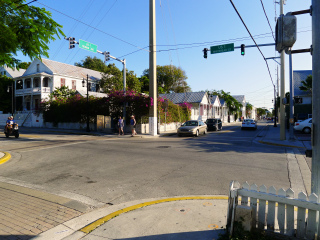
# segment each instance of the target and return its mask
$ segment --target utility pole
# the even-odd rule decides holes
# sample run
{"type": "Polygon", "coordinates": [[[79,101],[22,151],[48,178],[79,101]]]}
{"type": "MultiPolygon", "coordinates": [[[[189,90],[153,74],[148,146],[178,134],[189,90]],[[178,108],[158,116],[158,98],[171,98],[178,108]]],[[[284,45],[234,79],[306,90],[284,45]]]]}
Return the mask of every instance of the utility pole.
{"type": "Polygon", "coordinates": [[[289,140],[294,140],[294,131],[293,127],[294,123],[294,101],[293,103],[294,95],[293,77],[293,71],[292,58],[292,54],[291,49],[288,50],[289,54],[289,66],[290,90],[290,97],[289,101],[290,111],[290,123],[289,121],[290,126],[289,131],[289,140]]]}
{"type": "Polygon", "coordinates": [[[152,101],[151,105],[149,109],[149,131],[150,135],[155,136],[157,135],[157,84],[156,61],[156,28],[155,5],[155,0],[149,0],[149,96],[151,97],[152,101]]]}
{"type": "MultiPolygon", "coordinates": [[[[281,76],[280,93],[280,140],[285,140],[286,138],[285,116],[285,107],[282,103],[282,99],[286,98],[285,97],[285,52],[286,51],[282,50],[280,55],[281,61],[280,78],[281,76]]],[[[283,15],[284,11],[283,7],[284,3],[284,0],[280,0],[280,15],[283,15]]]]}
{"type": "MultiPolygon", "coordinates": [[[[312,126],[313,124],[312,133],[312,171],[311,175],[312,180],[311,187],[311,191],[319,196],[320,192],[319,186],[320,182],[320,130],[319,126],[320,116],[320,93],[319,95],[320,87],[320,69],[319,65],[320,59],[320,27],[319,23],[320,19],[320,2],[317,0],[312,0],[312,54],[312,115],[312,126]]],[[[320,201],[318,197],[318,202],[320,201]]]]}

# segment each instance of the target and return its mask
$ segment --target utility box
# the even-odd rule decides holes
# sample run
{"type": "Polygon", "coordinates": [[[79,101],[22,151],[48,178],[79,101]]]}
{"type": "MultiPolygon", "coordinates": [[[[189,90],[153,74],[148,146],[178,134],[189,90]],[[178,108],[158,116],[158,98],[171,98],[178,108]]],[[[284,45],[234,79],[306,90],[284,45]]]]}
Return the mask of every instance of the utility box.
{"type": "Polygon", "coordinates": [[[280,53],[284,50],[293,46],[296,41],[297,37],[297,19],[293,14],[292,16],[290,12],[285,15],[282,14],[277,20],[276,27],[275,33],[276,31],[276,50],[280,53]]]}

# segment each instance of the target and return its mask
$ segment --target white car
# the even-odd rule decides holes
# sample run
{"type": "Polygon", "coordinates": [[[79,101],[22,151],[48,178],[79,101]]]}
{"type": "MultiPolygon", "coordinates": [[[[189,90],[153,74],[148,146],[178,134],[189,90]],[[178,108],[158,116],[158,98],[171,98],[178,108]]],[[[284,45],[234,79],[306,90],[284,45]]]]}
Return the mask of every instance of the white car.
{"type": "Polygon", "coordinates": [[[256,130],[257,128],[257,122],[256,124],[255,120],[251,119],[244,119],[241,126],[241,130],[246,129],[252,129],[256,130]]]}
{"type": "Polygon", "coordinates": [[[312,125],[312,118],[311,118],[304,120],[305,121],[297,122],[295,124],[294,129],[298,131],[302,131],[302,132],[307,134],[311,133],[312,125]]]}

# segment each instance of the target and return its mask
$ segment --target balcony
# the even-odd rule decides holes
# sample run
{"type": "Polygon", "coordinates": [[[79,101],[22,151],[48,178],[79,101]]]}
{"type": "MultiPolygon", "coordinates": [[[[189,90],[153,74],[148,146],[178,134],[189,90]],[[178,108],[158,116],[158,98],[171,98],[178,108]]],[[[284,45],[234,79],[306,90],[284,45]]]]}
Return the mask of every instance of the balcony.
{"type": "Polygon", "coordinates": [[[16,93],[15,94],[16,96],[31,95],[40,95],[42,93],[50,93],[51,91],[50,87],[45,87],[39,88],[41,87],[36,87],[34,88],[18,89],[16,89],[16,93]]]}

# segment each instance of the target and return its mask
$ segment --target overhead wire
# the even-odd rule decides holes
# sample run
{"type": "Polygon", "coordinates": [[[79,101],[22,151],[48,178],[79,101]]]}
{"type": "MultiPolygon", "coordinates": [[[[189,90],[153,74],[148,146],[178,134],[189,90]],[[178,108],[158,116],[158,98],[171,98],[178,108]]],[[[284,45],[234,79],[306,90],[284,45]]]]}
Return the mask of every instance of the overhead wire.
{"type": "Polygon", "coordinates": [[[264,13],[270,28],[274,39],[275,41],[275,38],[272,27],[271,26],[270,22],[266,13],[263,2],[264,1],[260,0],[264,13]]]}
{"type": "Polygon", "coordinates": [[[231,3],[234,9],[238,15],[239,17],[246,29],[256,46],[261,54],[266,64],[269,74],[272,84],[274,88],[275,91],[275,86],[272,78],[269,66],[267,61],[265,57],[255,40],[250,32],[248,28],[244,22],[240,14],[234,4],[232,0],[230,0],[231,3]]]}

